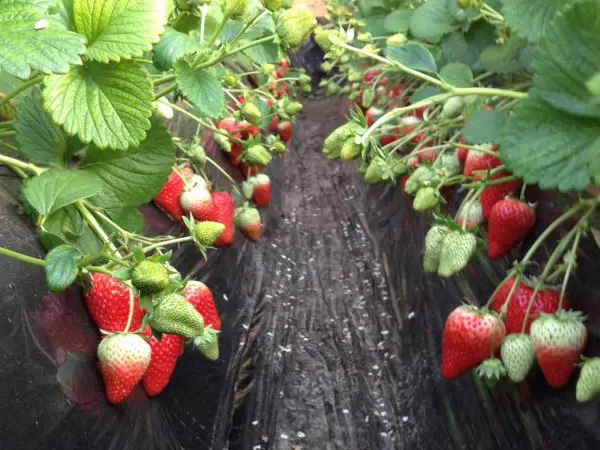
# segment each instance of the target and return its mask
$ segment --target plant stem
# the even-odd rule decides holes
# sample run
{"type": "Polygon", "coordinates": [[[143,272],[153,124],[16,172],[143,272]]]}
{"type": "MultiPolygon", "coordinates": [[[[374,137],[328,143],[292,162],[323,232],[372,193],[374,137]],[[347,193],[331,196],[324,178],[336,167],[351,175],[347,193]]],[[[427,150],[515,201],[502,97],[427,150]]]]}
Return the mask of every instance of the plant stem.
{"type": "Polygon", "coordinates": [[[250,21],[248,21],[242,29],[234,39],[231,44],[232,46],[234,45],[239,41],[246,31],[266,13],[266,9],[262,9],[259,13],[254,16],[250,21]]]}
{"type": "Polygon", "coordinates": [[[0,100],[0,107],[4,106],[7,103],[13,98],[20,94],[22,92],[40,82],[43,80],[44,76],[40,75],[29,80],[25,82],[21,85],[12,91],[7,94],[2,98],[0,100]]]}
{"type": "Polygon", "coordinates": [[[45,171],[41,168],[30,163],[27,163],[17,159],[0,154],[0,162],[9,166],[13,166],[24,170],[32,173],[36,175],[39,175],[45,171]]]}
{"type": "Polygon", "coordinates": [[[167,95],[172,92],[177,88],[176,84],[174,84],[157,93],[154,98],[155,101],[167,95]]]}
{"type": "Polygon", "coordinates": [[[230,175],[218,164],[211,158],[207,156],[205,160],[215,167],[230,183],[231,183],[234,189],[237,193],[241,195],[236,183],[230,175]]]}
{"type": "Polygon", "coordinates": [[[46,264],[44,260],[26,255],[18,252],[7,249],[3,247],[0,247],[0,255],[6,256],[26,263],[31,264],[42,267],[45,267],[46,264]]]}
{"type": "Polygon", "coordinates": [[[155,87],[168,82],[172,81],[177,77],[173,74],[170,74],[157,79],[153,81],[153,83],[154,87],[155,87]]]}
{"type": "Polygon", "coordinates": [[[7,137],[14,136],[16,133],[16,131],[12,130],[6,130],[8,131],[4,131],[0,132],[0,137],[7,137]]]}
{"type": "Polygon", "coordinates": [[[129,307],[128,316],[126,324],[124,331],[126,333],[128,333],[132,321],[134,306],[134,297],[133,290],[129,287],[128,286],[129,294],[129,307]]]}
{"type": "Polygon", "coordinates": [[[150,245],[142,249],[143,252],[146,253],[151,250],[158,248],[163,247],[170,245],[173,245],[192,241],[192,236],[186,236],[184,237],[178,238],[150,245]]]}
{"type": "Polygon", "coordinates": [[[81,200],[76,202],[75,201],[75,206],[93,230],[101,240],[103,242],[108,245],[113,252],[118,256],[121,257],[121,256],[112,242],[111,242],[109,237],[104,230],[100,225],[92,214],[81,200]]]}
{"type": "Polygon", "coordinates": [[[9,120],[11,121],[0,122],[0,129],[5,128],[12,128],[12,125],[13,127],[15,121],[13,120],[9,120]]]}

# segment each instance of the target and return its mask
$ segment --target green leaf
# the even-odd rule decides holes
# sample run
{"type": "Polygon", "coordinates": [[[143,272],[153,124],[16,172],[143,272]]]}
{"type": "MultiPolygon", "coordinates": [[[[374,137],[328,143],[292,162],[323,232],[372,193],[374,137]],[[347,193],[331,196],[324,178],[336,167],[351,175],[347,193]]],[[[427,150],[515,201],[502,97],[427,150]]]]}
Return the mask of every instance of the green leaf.
{"type": "Polygon", "coordinates": [[[484,70],[505,74],[512,73],[523,69],[523,63],[521,59],[521,55],[527,45],[526,41],[513,36],[507,42],[502,45],[495,45],[487,47],[481,52],[479,64],[484,70]]]}
{"type": "Polygon", "coordinates": [[[429,50],[422,45],[417,43],[402,44],[404,45],[389,47],[385,49],[385,56],[394,61],[396,61],[410,68],[431,73],[436,73],[437,69],[435,61],[429,50]]]}
{"type": "Polygon", "coordinates": [[[73,32],[67,30],[59,21],[48,16],[43,9],[38,8],[28,0],[0,0],[0,70],[24,79],[29,78],[33,69],[47,74],[68,72],[70,64],[81,64],[80,55],[85,52],[85,38],[73,32]]]}
{"type": "Polygon", "coordinates": [[[473,83],[473,75],[470,69],[467,65],[457,62],[453,63],[450,63],[444,66],[440,71],[440,75],[443,80],[457,87],[470,87],[473,83]]]}
{"type": "Polygon", "coordinates": [[[413,104],[425,99],[441,93],[442,91],[438,88],[434,86],[427,85],[423,85],[416,89],[410,98],[410,103],[413,104]]]}
{"type": "Polygon", "coordinates": [[[412,16],[413,10],[409,9],[397,9],[386,16],[384,23],[384,26],[387,31],[391,33],[407,33],[409,28],[411,16],[412,16]]]}
{"type": "Polygon", "coordinates": [[[172,28],[167,27],[160,40],[153,50],[153,61],[155,66],[161,70],[168,70],[172,69],[177,60],[183,56],[192,52],[201,46],[200,35],[196,30],[192,31],[188,34],[180,32],[172,28]]]}
{"type": "Polygon", "coordinates": [[[543,33],[546,26],[560,8],[574,1],[575,0],[502,0],[503,5],[502,12],[510,28],[522,37],[530,41],[535,42],[539,40],[543,33]]]}
{"type": "Polygon", "coordinates": [[[86,55],[88,59],[105,63],[143,56],[144,52],[151,50],[152,44],[157,43],[163,30],[166,18],[164,2],[153,0],[74,0],[73,15],[76,31],[87,38],[88,44],[86,55]]]}
{"type": "Polygon", "coordinates": [[[50,250],[58,245],[65,244],[73,244],[83,254],[88,255],[98,253],[102,248],[102,243],[89,226],[87,226],[78,210],[72,205],[60,209],[47,217],[42,231],[38,233],[38,237],[46,249],[50,250]]]}
{"type": "Polygon", "coordinates": [[[122,205],[138,206],[143,203],[149,202],[160,190],[171,172],[175,156],[175,151],[170,135],[162,125],[155,121],[148,133],[148,137],[139,147],[130,149],[126,153],[112,150],[101,150],[92,146],[88,151],[82,165],[82,171],[96,175],[101,180],[99,184],[104,192],[114,196],[122,205]]]}
{"type": "Polygon", "coordinates": [[[253,61],[259,64],[270,63],[274,63],[280,61],[282,57],[280,50],[280,46],[272,42],[268,42],[263,44],[257,45],[249,48],[243,53],[247,56],[253,61]]]}
{"type": "MultiPolygon", "coordinates": [[[[88,200],[95,205],[103,209],[110,219],[120,227],[130,232],[141,233],[144,228],[144,218],[142,213],[136,206],[132,206],[127,204],[123,204],[112,189],[105,187],[101,193],[88,200]]],[[[112,230],[113,228],[110,223],[106,223],[107,230],[112,230]]],[[[99,220],[104,223],[101,218],[99,220]]]]}
{"type": "Polygon", "coordinates": [[[525,182],[531,184],[538,183],[542,189],[558,189],[564,192],[574,190],[584,190],[591,181],[590,164],[598,155],[600,144],[600,124],[598,120],[574,116],[551,107],[543,101],[532,91],[527,98],[518,103],[506,125],[501,142],[500,153],[501,159],[514,174],[523,178],[525,182]]]}
{"type": "Polygon", "coordinates": [[[479,111],[469,118],[462,131],[463,136],[466,141],[471,144],[497,143],[508,118],[508,113],[504,111],[491,110],[489,111],[479,111]]]}
{"type": "Polygon", "coordinates": [[[26,199],[33,208],[41,215],[46,216],[58,210],[79,200],[85,199],[98,193],[101,188],[97,178],[92,174],[79,170],[71,169],[73,170],[54,169],[45,172],[41,175],[25,180],[23,188],[23,193],[26,199]]]}
{"type": "Polygon", "coordinates": [[[176,65],[177,83],[182,92],[194,105],[202,115],[212,118],[219,118],[225,106],[225,97],[224,90],[219,79],[208,69],[192,69],[186,61],[181,60],[176,65]]]}
{"type": "Polygon", "coordinates": [[[138,145],[145,137],[150,125],[149,119],[152,113],[152,102],[153,98],[152,85],[145,70],[138,63],[128,62],[107,65],[92,62],[80,67],[75,67],[65,75],[53,75],[46,77],[43,94],[44,104],[55,122],[63,126],[69,135],[77,134],[83,143],[92,143],[101,148],[126,149],[130,146],[138,145]]]}
{"type": "Polygon", "coordinates": [[[47,285],[51,292],[60,292],[68,288],[75,280],[79,272],[78,263],[82,257],[81,253],[74,247],[65,245],[61,245],[51,250],[47,255],[45,259],[46,264],[45,268],[47,285]]]}
{"type": "Polygon", "coordinates": [[[16,134],[17,148],[28,160],[34,164],[46,166],[64,166],[67,149],[67,140],[61,129],[54,124],[44,110],[41,95],[41,91],[37,88],[33,88],[17,110],[17,115],[14,127],[16,134]]]}
{"type": "Polygon", "coordinates": [[[442,53],[446,61],[455,62],[460,62],[466,64],[470,64],[470,58],[468,44],[463,34],[455,32],[444,37],[441,42],[442,53]]]}
{"type": "Polygon", "coordinates": [[[375,37],[379,37],[386,36],[390,34],[385,27],[386,14],[379,14],[368,17],[364,19],[365,25],[365,30],[370,33],[375,37]]]}
{"type": "Polygon", "coordinates": [[[600,102],[589,90],[586,85],[587,81],[596,74],[600,65],[600,34],[597,27],[600,22],[600,2],[587,0],[576,4],[560,13],[556,17],[546,28],[546,32],[539,42],[534,58],[534,84],[537,93],[548,103],[558,109],[572,114],[589,117],[600,117],[600,102]]]}
{"type": "Polygon", "coordinates": [[[434,43],[438,43],[445,35],[455,30],[459,27],[459,23],[455,20],[455,16],[451,7],[455,0],[429,0],[418,7],[413,13],[410,20],[410,31],[415,38],[434,43]]]}

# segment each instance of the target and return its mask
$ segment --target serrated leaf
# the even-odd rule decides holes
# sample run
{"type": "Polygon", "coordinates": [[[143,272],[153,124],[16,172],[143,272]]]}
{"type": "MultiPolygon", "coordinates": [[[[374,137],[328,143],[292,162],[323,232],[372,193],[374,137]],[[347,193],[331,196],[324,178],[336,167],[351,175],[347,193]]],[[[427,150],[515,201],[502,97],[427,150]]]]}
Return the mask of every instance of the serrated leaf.
{"type": "Polygon", "coordinates": [[[70,64],[81,64],[80,55],[85,52],[85,38],[64,28],[60,21],[53,19],[45,13],[43,9],[38,8],[29,0],[0,0],[0,71],[25,79],[29,77],[33,69],[47,74],[54,73],[63,73],[68,71],[70,64]],[[46,25],[43,29],[39,23],[46,25]]]}
{"type": "Polygon", "coordinates": [[[365,25],[365,31],[369,32],[373,36],[377,37],[386,36],[390,34],[385,27],[385,23],[387,15],[382,13],[383,14],[379,14],[367,17],[364,19],[365,25]]]}
{"type": "Polygon", "coordinates": [[[473,75],[470,69],[467,65],[457,62],[446,64],[440,71],[440,77],[445,81],[457,87],[470,87],[473,83],[473,75]]]}
{"type": "Polygon", "coordinates": [[[61,129],[54,124],[44,110],[40,90],[34,87],[28,94],[18,109],[14,127],[16,134],[17,148],[31,163],[44,166],[65,166],[65,158],[67,151],[67,140],[61,129]]]}
{"type": "Polygon", "coordinates": [[[494,110],[488,111],[479,111],[471,116],[465,125],[462,131],[463,136],[466,141],[471,144],[497,143],[502,133],[508,117],[508,113],[504,111],[494,110]]]}
{"type": "Polygon", "coordinates": [[[384,23],[384,26],[387,31],[391,33],[396,33],[400,32],[405,33],[408,31],[413,10],[409,9],[397,9],[386,16],[384,23]]]}
{"type": "Polygon", "coordinates": [[[575,0],[502,0],[503,5],[502,12],[510,28],[522,37],[530,41],[535,42],[539,40],[543,33],[546,26],[560,8],[574,1],[575,0]]]}
{"type": "Polygon", "coordinates": [[[43,173],[42,175],[25,180],[23,187],[23,193],[27,201],[39,214],[45,216],[51,214],[59,209],[71,204],[79,200],[83,200],[96,194],[100,191],[101,187],[96,177],[92,174],[77,170],[52,169],[43,173]]]}
{"type": "Polygon", "coordinates": [[[46,279],[48,287],[51,292],[60,292],[68,288],[75,280],[79,272],[78,263],[82,257],[81,253],[74,247],[65,245],[60,245],[50,251],[47,255],[45,259],[46,266],[45,267],[46,279]]]}
{"type": "Polygon", "coordinates": [[[508,121],[501,141],[500,154],[503,161],[512,172],[530,184],[539,184],[542,189],[558,189],[562,192],[585,189],[591,181],[590,166],[591,156],[596,155],[600,144],[600,124],[598,120],[574,116],[553,108],[547,104],[532,92],[529,97],[519,102],[508,121]]]}
{"type": "Polygon", "coordinates": [[[182,60],[176,64],[177,85],[186,97],[198,110],[203,115],[212,118],[219,118],[225,106],[225,97],[224,90],[219,79],[208,69],[192,69],[188,63],[182,60]]]}
{"type": "Polygon", "coordinates": [[[116,64],[102,64],[90,62],[83,66],[74,68],[65,75],[53,75],[46,77],[43,94],[44,104],[55,122],[63,126],[70,135],[76,134],[85,143],[92,142],[100,148],[111,148],[121,150],[137,145],[146,137],[146,132],[150,127],[153,95],[151,82],[141,65],[131,62],[124,62],[116,64]]]}
{"type": "Polygon", "coordinates": [[[282,58],[281,50],[280,46],[274,43],[270,42],[258,45],[249,48],[243,53],[247,56],[254,62],[259,64],[270,63],[274,63],[280,61],[282,58]]]}
{"type": "Polygon", "coordinates": [[[166,18],[164,2],[153,0],[73,0],[73,17],[76,31],[87,38],[88,44],[86,55],[88,59],[105,63],[143,56],[144,52],[151,50],[152,44],[157,43],[163,30],[166,18]]]}
{"type": "Polygon", "coordinates": [[[196,31],[192,31],[188,34],[181,32],[169,27],[167,27],[160,40],[155,46],[153,50],[153,61],[155,66],[161,70],[168,70],[172,69],[177,60],[183,56],[197,49],[201,46],[200,34],[196,31]]]}
{"type": "Polygon", "coordinates": [[[430,0],[421,4],[413,13],[410,20],[410,30],[413,36],[419,39],[434,43],[438,43],[445,35],[457,29],[459,25],[455,18],[451,5],[455,1],[443,0],[430,0]]]}
{"type": "Polygon", "coordinates": [[[420,44],[416,43],[409,43],[398,46],[394,46],[386,48],[385,53],[386,57],[392,60],[400,63],[413,69],[433,73],[437,73],[437,67],[434,58],[427,48],[420,44]]]}
{"type": "Polygon", "coordinates": [[[546,28],[546,32],[539,42],[534,55],[534,84],[537,94],[555,108],[572,114],[589,117],[600,117],[600,101],[587,89],[586,82],[597,73],[600,63],[600,34],[597,27],[600,22],[600,2],[587,0],[576,4],[560,13],[556,17],[546,28]]]}
{"type": "MultiPolygon", "coordinates": [[[[121,228],[134,233],[141,233],[144,228],[144,218],[139,208],[125,204],[121,201],[111,189],[105,188],[101,193],[88,200],[96,206],[101,207],[107,216],[121,228]]],[[[112,224],[106,223],[107,230],[112,230],[112,224]]],[[[103,223],[105,221],[99,220],[103,223]]]]}
{"type": "Polygon", "coordinates": [[[130,149],[126,152],[121,152],[113,150],[102,150],[92,147],[88,151],[82,165],[82,171],[92,173],[99,178],[103,191],[112,193],[121,205],[138,206],[143,203],[149,202],[160,190],[171,172],[175,156],[175,151],[170,135],[162,125],[155,121],[148,133],[147,139],[138,147],[130,149]]]}
{"type": "Polygon", "coordinates": [[[423,85],[416,89],[410,98],[410,103],[413,104],[425,99],[441,93],[442,91],[438,88],[434,86],[427,85],[423,85]]]}

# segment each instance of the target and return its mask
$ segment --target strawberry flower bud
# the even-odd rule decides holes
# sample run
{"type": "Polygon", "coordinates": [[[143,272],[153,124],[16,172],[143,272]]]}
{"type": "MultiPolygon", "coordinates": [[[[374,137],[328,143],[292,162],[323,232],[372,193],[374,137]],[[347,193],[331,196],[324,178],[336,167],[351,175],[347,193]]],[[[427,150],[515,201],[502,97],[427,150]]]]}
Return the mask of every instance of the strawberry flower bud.
{"type": "Polygon", "coordinates": [[[204,168],[206,165],[206,154],[204,148],[200,145],[194,145],[190,150],[189,155],[191,160],[197,164],[200,168],[204,168]]]}
{"type": "Polygon", "coordinates": [[[396,46],[404,44],[406,41],[406,35],[403,33],[398,33],[389,37],[386,42],[388,46],[396,46]]]}
{"type": "Polygon", "coordinates": [[[263,0],[263,6],[268,9],[268,10],[273,11],[279,10],[282,6],[283,2],[283,0],[263,0]]]}

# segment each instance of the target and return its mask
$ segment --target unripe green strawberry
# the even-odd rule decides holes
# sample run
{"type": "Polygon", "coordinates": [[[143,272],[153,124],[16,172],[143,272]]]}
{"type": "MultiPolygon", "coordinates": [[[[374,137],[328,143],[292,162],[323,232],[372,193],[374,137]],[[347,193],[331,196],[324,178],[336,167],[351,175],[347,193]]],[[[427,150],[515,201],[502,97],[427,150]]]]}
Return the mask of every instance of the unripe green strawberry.
{"type": "Polygon", "coordinates": [[[439,195],[437,189],[430,187],[424,187],[419,189],[414,199],[413,204],[413,208],[417,211],[426,211],[434,208],[438,204],[439,200],[439,195]]]}
{"type": "Polygon", "coordinates": [[[262,116],[261,112],[257,106],[253,102],[246,101],[241,108],[242,115],[244,119],[253,124],[259,123],[262,116]]]}
{"type": "Polygon", "coordinates": [[[400,159],[398,159],[393,163],[391,168],[394,175],[399,176],[405,175],[407,173],[408,169],[407,163],[400,159]]]}
{"type": "Polygon", "coordinates": [[[239,18],[245,14],[249,0],[224,0],[223,7],[223,12],[230,17],[235,18],[239,18]]]}
{"type": "Polygon", "coordinates": [[[276,141],[272,146],[271,148],[273,152],[273,154],[278,156],[284,154],[286,150],[286,147],[284,143],[280,141],[276,141]]]}
{"type": "Polygon", "coordinates": [[[326,94],[329,96],[333,96],[339,93],[340,91],[340,86],[334,82],[329,82],[326,89],[326,94]]]}
{"type": "Polygon", "coordinates": [[[190,150],[190,154],[189,152],[190,159],[194,162],[202,169],[206,166],[206,154],[204,148],[200,145],[194,145],[190,150]]]}
{"type": "Polygon", "coordinates": [[[442,110],[442,114],[441,114],[443,118],[454,118],[460,115],[464,107],[464,100],[460,97],[450,97],[445,103],[442,110]]]}
{"type": "Polygon", "coordinates": [[[407,181],[404,188],[405,192],[409,194],[413,194],[417,192],[420,188],[425,186],[431,182],[436,179],[436,175],[434,171],[430,168],[426,166],[419,166],[412,174],[407,181]]]}
{"type": "Polygon", "coordinates": [[[229,87],[235,87],[239,81],[239,79],[236,75],[230,74],[228,75],[226,75],[223,80],[227,85],[229,87]]]}
{"type": "Polygon", "coordinates": [[[343,161],[348,161],[357,158],[360,154],[361,150],[360,146],[356,144],[354,137],[351,137],[346,140],[342,146],[340,153],[340,159],[343,161]]]}
{"type": "Polygon", "coordinates": [[[291,9],[284,11],[282,15],[282,36],[283,40],[290,48],[295,49],[299,47],[309,36],[317,26],[317,22],[314,16],[308,10],[299,8],[291,8],[291,9]]]}
{"type": "Polygon", "coordinates": [[[362,104],[364,108],[369,108],[372,106],[376,96],[375,90],[373,89],[365,89],[362,94],[362,104]]]}
{"type": "Polygon", "coordinates": [[[323,151],[325,155],[328,159],[338,159],[340,156],[341,150],[346,140],[353,135],[352,130],[352,126],[349,124],[344,124],[332,132],[325,140],[323,151]]]}
{"type": "Polygon", "coordinates": [[[244,153],[244,158],[245,162],[249,165],[268,165],[271,161],[272,157],[268,150],[261,145],[255,145],[247,149],[244,153]]]}
{"type": "Polygon", "coordinates": [[[194,239],[199,243],[204,246],[212,246],[221,235],[225,229],[225,225],[219,222],[209,221],[204,221],[196,224],[194,231],[194,239]]]}
{"type": "Polygon", "coordinates": [[[584,361],[576,387],[576,398],[578,402],[588,402],[600,393],[600,358],[592,358],[584,361]]]}
{"type": "Polygon", "coordinates": [[[456,152],[450,153],[445,153],[438,158],[434,164],[433,168],[443,171],[446,176],[450,177],[458,174],[462,172],[462,168],[456,152]]]}
{"type": "Polygon", "coordinates": [[[302,104],[298,102],[290,102],[285,106],[284,111],[284,112],[290,116],[294,116],[301,112],[302,112],[303,108],[302,104]]]}
{"type": "Polygon", "coordinates": [[[443,238],[450,232],[449,228],[443,225],[433,225],[428,232],[425,239],[425,248],[423,260],[423,267],[425,271],[430,273],[437,272],[439,267],[443,238]]]}
{"type": "Polygon", "coordinates": [[[196,310],[193,305],[186,301],[184,297],[178,294],[170,294],[161,299],[155,308],[150,319],[150,324],[153,329],[159,332],[179,335],[188,338],[192,338],[202,335],[204,330],[204,321],[202,317],[196,310]]]}
{"type": "Polygon", "coordinates": [[[161,263],[148,260],[144,260],[135,266],[131,274],[132,278],[132,284],[140,290],[144,294],[155,294],[165,289],[169,284],[169,276],[167,268],[161,263]]]}
{"type": "Polygon", "coordinates": [[[276,68],[274,64],[266,63],[265,63],[261,65],[261,69],[262,71],[265,75],[269,75],[275,72],[276,68]]]}
{"type": "Polygon", "coordinates": [[[386,44],[389,46],[396,46],[404,44],[406,41],[406,35],[403,33],[398,33],[391,36],[387,39],[386,44]]]}
{"type": "Polygon", "coordinates": [[[524,333],[507,335],[502,342],[501,351],[501,357],[507,372],[508,376],[513,382],[518,383],[522,382],[532,368],[535,358],[533,341],[529,335],[524,333]]]}
{"type": "Polygon", "coordinates": [[[329,38],[337,32],[334,30],[328,30],[321,27],[317,27],[315,31],[315,40],[318,46],[326,53],[330,51],[333,45],[329,38]]]}
{"type": "Polygon", "coordinates": [[[438,270],[438,274],[442,277],[449,277],[461,271],[468,263],[471,258],[475,253],[477,246],[477,241],[475,235],[471,233],[459,231],[452,231],[444,237],[440,258],[440,264],[438,270]]]}
{"type": "Polygon", "coordinates": [[[384,182],[384,172],[386,165],[385,161],[381,157],[376,157],[371,161],[366,170],[364,178],[366,183],[371,184],[375,184],[384,182]]]}
{"type": "Polygon", "coordinates": [[[214,361],[218,359],[219,355],[219,343],[218,332],[210,328],[205,328],[204,335],[194,338],[194,343],[198,350],[209,360],[214,361]]]}
{"type": "Polygon", "coordinates": [[[462,209],[459,214],[457,221],[458,225],[462,226],[464,222],[466,222],[465,229],[475,229],[483,223],[484,219],[483,215],[481,202],[477,198],[476,200],[468,202],[462,209]]]}
{"type": "Polygon", "coordinates": [[[270,11],[274,11],[279,10],[282,6],[283,1],[281,0],[263,0],[263,4],[265,8],[269,9],[270,11]]]}

